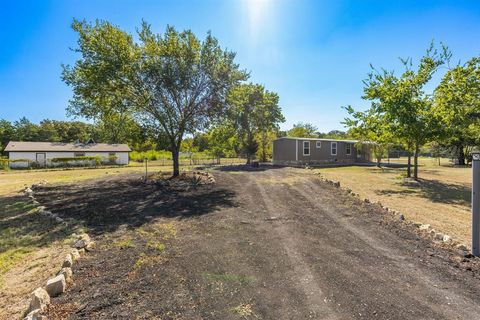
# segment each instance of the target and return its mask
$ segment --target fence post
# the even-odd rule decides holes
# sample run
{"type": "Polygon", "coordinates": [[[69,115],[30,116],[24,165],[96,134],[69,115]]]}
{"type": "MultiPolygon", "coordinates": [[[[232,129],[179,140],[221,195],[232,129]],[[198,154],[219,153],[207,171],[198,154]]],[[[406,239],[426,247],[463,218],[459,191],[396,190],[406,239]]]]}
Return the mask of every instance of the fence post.
{"type": "Polygon", "coordinates": [[[472,253],[475,257],[480,255],[480,151],[476,151],[472,153],[472,253]]]}
{"type": "Polygon", "coordinates": [[[145,158],[145,183],[147,182],[148,176],[148,158],[145,158]]]}

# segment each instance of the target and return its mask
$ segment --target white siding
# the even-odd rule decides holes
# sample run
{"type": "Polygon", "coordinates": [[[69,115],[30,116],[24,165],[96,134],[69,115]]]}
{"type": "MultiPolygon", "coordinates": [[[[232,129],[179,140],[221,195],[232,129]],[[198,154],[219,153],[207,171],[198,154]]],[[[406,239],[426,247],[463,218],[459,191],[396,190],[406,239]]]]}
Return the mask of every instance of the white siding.
{"type": "MultiPolygon", "coordinates": [[[[36,161],[36,153],[44,153],[42,152],[9,152],[9,160],[27,159],[32,162],[36,161]]],[[[74,152],[43,152],[46,154],[46,158],[47,162],[54,158],[74,158],[74,152]]],[[[116,158],[117,156],[116,164],[123,165],[127,165],[129,162],[129,152],[115,152],[116,158]]],[[[108,160],[110,152],[85,152],[85,156],[99,156],[108,160]]],[[[28,162],[11,162],[10,165],[11,168],[23,168],[28,167],[28,162]]]]}

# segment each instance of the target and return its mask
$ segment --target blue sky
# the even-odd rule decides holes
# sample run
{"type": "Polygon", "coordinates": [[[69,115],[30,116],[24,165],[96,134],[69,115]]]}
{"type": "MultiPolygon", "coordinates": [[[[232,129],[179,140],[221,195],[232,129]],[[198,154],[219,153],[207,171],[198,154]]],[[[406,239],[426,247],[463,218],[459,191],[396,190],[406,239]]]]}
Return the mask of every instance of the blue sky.
{"type": "Polygon", "coordinates": [[[454,60],[465,61],[480,53],[480,1],[330,1],[284,0],[126,1],[89,0],[67,1],[12,1],[0,0],[0,117],[13,121],[24,116],[35,122],[45,118],[66,119],[65,109],[72,92],[60,79],[61,64],[72,64],[77,56],[69,49],[76,46],[76,36],[69,26],[74,18],[87,20],[106,19],[132,33],[144,18],[158,32],[163,32],[168,23],[179,29],[191,29],[202,39],[210,29],[223,46],[237,52],[237,62],[252,73],[251,81],[264,84],[268,89],[279,93],[281,106],[288,121],[281,128],[287,128],[300,121],[313,123],[322,131],[342,128],[341,122],[346,115],[341,106],[350,104],[359,108],[366,108],[369,104],[362,100],[362,82],[369,70],[369,64],[401,71],[398,57],[420,57],[432,39],[446,43],[454,53],[454,60]]]}

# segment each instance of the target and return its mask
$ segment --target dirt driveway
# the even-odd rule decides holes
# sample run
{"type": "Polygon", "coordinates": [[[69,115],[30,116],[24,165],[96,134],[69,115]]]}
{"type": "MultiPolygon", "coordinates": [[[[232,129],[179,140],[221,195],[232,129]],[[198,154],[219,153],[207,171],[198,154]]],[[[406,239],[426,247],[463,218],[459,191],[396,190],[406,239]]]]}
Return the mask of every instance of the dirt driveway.
{"type": "Polygon", "coordinates": [[[345,192],[323,182],[307,170],[288,168],[279,169],[269,167],[254,171],[246,171],[240,166],[212,171],[218,183],[205,187],[169,190],[157,185],[143,185],[136,175],[97,180],[79,185],[45,187],[39,194],[39,201],[65,218],[73,217],[89,228],[99,246],[97,250],[83,258],[74,267],[74,285],[62,296],[54,299],[48,315],[54,319],[65,317],[75,319],[480,319],[480,275],[477,259],[464,258],[459,253],[440,248],[417,236],[413,228],[395,220],[375,205],[362,203],[345,192]]]}

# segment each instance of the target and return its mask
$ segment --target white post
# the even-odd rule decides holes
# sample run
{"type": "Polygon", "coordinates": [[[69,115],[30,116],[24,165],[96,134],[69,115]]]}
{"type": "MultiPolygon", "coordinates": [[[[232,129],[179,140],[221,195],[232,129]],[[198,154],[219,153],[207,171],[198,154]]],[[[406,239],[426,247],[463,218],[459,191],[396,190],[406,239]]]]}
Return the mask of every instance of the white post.
{"type": "Polygon", "coordinates": [[[476,151],[472,153],[472,254],[475,256],[480,256],[480,151],[476,151]]]}

